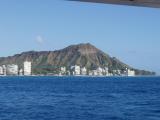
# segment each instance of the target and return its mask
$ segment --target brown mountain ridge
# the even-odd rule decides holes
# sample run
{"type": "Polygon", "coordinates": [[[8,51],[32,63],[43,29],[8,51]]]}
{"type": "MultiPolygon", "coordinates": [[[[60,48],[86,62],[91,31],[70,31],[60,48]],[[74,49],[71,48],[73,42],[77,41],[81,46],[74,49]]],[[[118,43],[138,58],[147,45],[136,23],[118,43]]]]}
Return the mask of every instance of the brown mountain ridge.
{"type": "Polygon", "coordinates": [[[89,69],[95,69],[98,67],[108,67],[110,71],[114,70],[115,69],[125,70],[127,68],[135,70],[137,76],[138,75],[153,75],[156,73],[152,72],[143,70],[139,70],[132,67],[122,62],[116,58],[115,57],[111,57],[107,54],[97,48],[89,43],[84,43],[86,44],[82,44],[72,45],[60,50],[52,51],[39,51],[41,52],[36,51],[32,51],[24,52],[20,54],[17,54],[13,56],[5,57],[0,57],[0,65],[13,64],[18,64],[20,68],[22,68],[23,62],[26,60],[28,60],[32,62],[32,70],[34,74],[39,74],[41,73],[46,74],[50,72],[50,71],[54,71],[56,72],[59,67],[64,66],[68,68],[68,69],[73,65],[78,65],[82,67],[85,67],[89,69]]]}

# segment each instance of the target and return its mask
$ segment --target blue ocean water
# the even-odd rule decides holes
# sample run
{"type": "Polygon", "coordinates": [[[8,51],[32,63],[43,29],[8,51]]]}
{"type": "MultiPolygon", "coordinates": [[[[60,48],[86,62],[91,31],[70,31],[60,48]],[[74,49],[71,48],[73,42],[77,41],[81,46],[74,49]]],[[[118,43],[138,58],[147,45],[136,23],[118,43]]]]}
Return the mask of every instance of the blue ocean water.
{"type": "Polygon", "coordinates": [[[37,77],[0,77],[0,120],[160,120],[160,77],[101,77],[37,77]]]}

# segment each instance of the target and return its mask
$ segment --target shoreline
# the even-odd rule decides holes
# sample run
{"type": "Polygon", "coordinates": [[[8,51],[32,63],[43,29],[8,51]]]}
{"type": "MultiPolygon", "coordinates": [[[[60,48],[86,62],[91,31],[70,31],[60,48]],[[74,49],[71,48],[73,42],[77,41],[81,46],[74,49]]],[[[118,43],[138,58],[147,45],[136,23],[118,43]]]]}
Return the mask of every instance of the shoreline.
{"type": "Polygon", "coordinates": [[[100,78],[114,78],[112,77],[117,78],[135,78],[138,77],[136,78],[143,77],[160,77],[159,75],[146,75],[132,76],[97,76],[83,75],[31,75],[27,76],[23,75],[0,75],[0,77],[91,77],[95,78],[93,77],[100,78]]]}

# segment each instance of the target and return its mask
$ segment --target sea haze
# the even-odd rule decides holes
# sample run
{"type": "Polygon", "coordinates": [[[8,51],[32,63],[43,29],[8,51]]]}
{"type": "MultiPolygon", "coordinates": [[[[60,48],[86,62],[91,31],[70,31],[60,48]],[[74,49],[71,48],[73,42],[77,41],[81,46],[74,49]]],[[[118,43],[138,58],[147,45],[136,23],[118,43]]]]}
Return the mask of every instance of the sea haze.
{"type": "Polygon", "coordinates": [[[160,120],[160,77],[0,77],[0,119],[3,120],[160,120]]]}

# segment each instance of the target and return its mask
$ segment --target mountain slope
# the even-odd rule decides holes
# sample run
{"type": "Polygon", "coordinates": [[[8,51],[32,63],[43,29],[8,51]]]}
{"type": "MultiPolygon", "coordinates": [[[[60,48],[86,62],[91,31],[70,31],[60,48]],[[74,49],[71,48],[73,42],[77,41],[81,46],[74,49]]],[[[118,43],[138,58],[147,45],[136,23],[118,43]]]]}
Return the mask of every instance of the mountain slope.
{"type": "Polygon", "coordinates": [[[84,44],[72,45],[60,50],[52,51],[44,51],[38,52],[34,51],[24,52],[20,54],[17,54],[13,56],[6,57],[0,58],[0,65],[9,64],[18,64],[22,69],[23,62],[26,60],[32,61],[33,71],[35,74],[42,73],[48,73],[52,71],[56,71],[60,66],[65,66],[68,68],[73,65],[78,65],[82,67],[84,67],[84,66],[89,69],[94,69],[100,66],[101,67],[109,67],[110,70],[116,69],[125,70],[125,68],[128,68],[136,70],[136,74],[139,75],[150,75],[154,74],[154,73],[147,71],[143,71],[137,70],[125,64],[119,60],[115,58],[110,57],[109,55],[98,49],[94,46],[88,43],[86,44],[84,44]]]}

